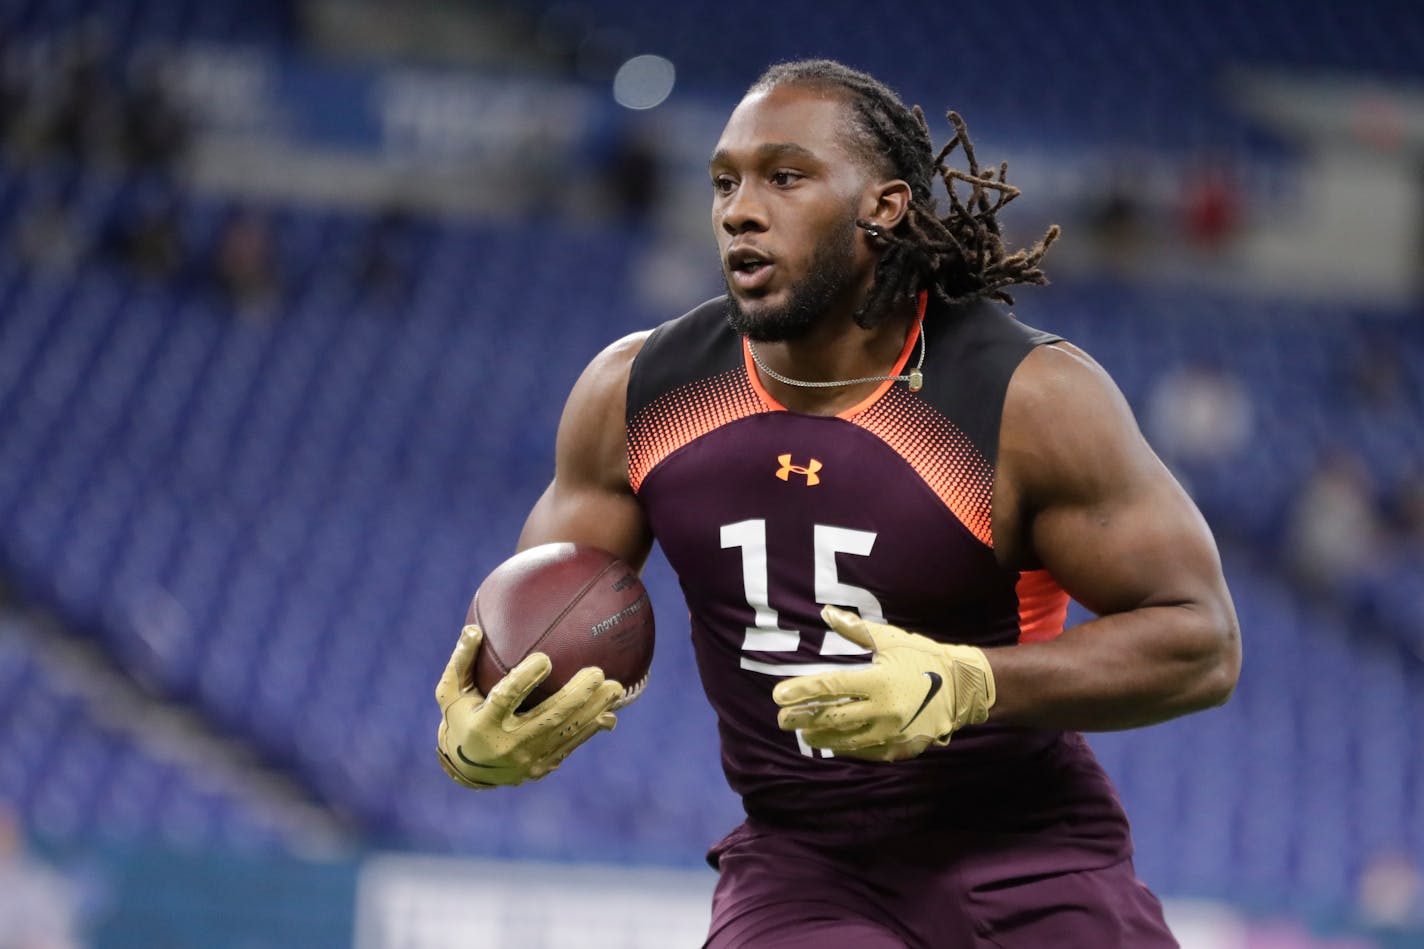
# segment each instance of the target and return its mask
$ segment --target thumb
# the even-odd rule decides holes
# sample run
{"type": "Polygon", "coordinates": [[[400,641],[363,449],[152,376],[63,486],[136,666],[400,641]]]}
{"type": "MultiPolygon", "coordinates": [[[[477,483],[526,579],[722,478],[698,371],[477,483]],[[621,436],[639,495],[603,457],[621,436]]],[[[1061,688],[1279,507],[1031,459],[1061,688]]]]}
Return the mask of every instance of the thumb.
{"type": "Polygon", "coordinates": [[[443,710],[454,700],[473,691],[473,664],[483,639],[483,633],[477,625],[466,625],[463,630],[435,690],[436,701],[443,710]]]}
{"type": "Polygon", "coordinates": [[[875,642],[868,623],[858,614],[827,604],[823,609],[821,615],[830,628],[858,646],[873,651],[875,647],[875,642]]]}

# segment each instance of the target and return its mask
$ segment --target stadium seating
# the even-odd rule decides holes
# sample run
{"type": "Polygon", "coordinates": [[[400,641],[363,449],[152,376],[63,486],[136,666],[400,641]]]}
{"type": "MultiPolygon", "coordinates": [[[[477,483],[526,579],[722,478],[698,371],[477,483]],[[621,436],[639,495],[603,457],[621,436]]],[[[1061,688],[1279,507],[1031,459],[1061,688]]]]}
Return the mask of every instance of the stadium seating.
{"type": "Polygon", "coordinates": [[[156,721],[148,723],[151,741],[137,739],[133,721],[122,723],[116,709],[100,707],[72,682],[41,659],[31,639],[40,633],[21,633],[22,619],[0,613],[0,801],[22,814],[29,829],[49,840],[115,844],[157,840],[182,851],[205,847],[231,852],[267,851],[293,845],[298,837],[287,834],[284,822],[242,790],[224,785],[212,771],[205,774],[198,761],[172,751],[175,743],[161,739],[156,721]]]}
{"type": "MultiPolygon", "coordinates": [[[[931,112],[958,107],[982,130],[1029,129],[1055,143],[1116,144],[1180,149],[1279,146],[1247,123],[1221,93],[1235,65],[1342,72],[1416,81],[1424,72],[1418,52],[1424,40],[1424,14],[1407,0],[1367,0],[1346,10],[1330,0],[1269,0],[1247,6],[1227,0],[1125,7],[1119,0],[1094,0],[1069,6],[1037,0],[1005,10],[991,5],[921,5],[893,16],[894,29],[848,28],[847,15],[813,0],[788,0],[770,20],[756,0],[684,3],[672,18],[658,0],[625,0],[616,4],[571,4],[557,0],[511,0],[506,6],[527,14],[531,39],[561,35],[576,49],[591,30],[600,43],[631,53],[654,52],[670,57],[692,88],[724,95],[740,89],[770,63],[798,56],[831,56],[872,71],[931,112]]],[[[100,16],[121,52],[174,41],[237,44],[287,51],[297,38],[295,5],[275,0],[6,0],[0,4],[0,29],[23,35],[54,33],[88,16],[100,16]]]]}
{"type": "MultiPolygon", "coordinates": [[[[645,248],[627,234],[518,222],[412,222],[396,242],[405,280],[396,290],[363,290],[356,270],[375,221],[350,213],[291,206],[265,207],[278,246],[284,305],[262,319],[234,310],[214,287],[206,263],[231,203],[210,196],[179,194],[186,261],[171,284],[136,280],[96,242],[93,263],[74,274],[39,274],[0,254],[0,573],[105,649],[121,669],[288,771],[377,844],[498,855],[688,863],[738,818],[719,772],[712,715],[701,700],[676,583],[660,560],[648,573],[662,632],[650,687],[612,735],[592,743],[551,779],[513,794],[467,795],[433,764],[433,686],[477,581],[511,549],[524,513],[547,481],[560,400],[582,365],[609,340],[672,316],[640,305],[629,273],[645,248]]],[[[1412,650],[1424,639],[1416,597],[1424,565],[1401,559],[1378,578],[1370,617],[1302,603],[1276,564],[1290,504],[1325,449],[1344,444],[1386,489],[1424,467],[1424,328],[1401,313],[1359,313],[1203,291],[1071,282],[1021,295],[1019,317],[1080,342],[1108,367],[1140,412],[1165,371],[1205,361],[1241,379],[1254,402],[1255,431],[1240,452],[1178,467],[1223,540],[1247,645],[1246,673],[1231,705],[1178,723],[1093,739],[1133,815],[1144,878],[1170,892],[1343,905],[1370,855],[1396,845],[1424,857],[1424,670],[1412,650]],[[1403,398],[1388,411],[1345,396],[1344,357],[1381,326],[1401,357],[1403,398]]],[[[1277,13],[1244,24],[1238,4],[1144,5],[1129,22],[1106,0],[1038,8],[1033,30],[997,6],[917,7],[915,30],[847,33],[819,5],[795,0],[776,14],[804,32],[796,49],[738,28],[736,44],[709,43],[702,24],[760,22],[766,10],[741,1],[686,20],[697,32],[641,35],[662,9],[642,0],[615,5],[606,15],[707,82],[741,85],[768,60],[799,52],[845,55],[929,102],[961,89],[1004,124],[1032,120],[1062,141],[1077,135],[1174,147],[1251,142],[1248,130],[1199,93],[1205,63],[1321,64],[1418,77],[1421,18],[1394,4],[1366,4],[1345,44],[1334,4],[1271,2],[1277,13]],[[1041,64],[999,83],[998,63],[1017,56],[1041,64]],[[1123,82],[1125,64],[1147,78],[1123,82]]],[[[61,836],[109,832],[258,847],[281,843],[252,805],[198,784],[190,770],[152,757],[77,705],[12,638],[0,638],[0,789],[34,825],[61,836]],[[112,782],[73,782],[100,760],[112,782]],[[64,743],[47,740],[68,721],[64,743]]],[[[285,46],[292,38],[285,3],[200,0],[166,4],[104,1],[103,9],[123,48],[159,38],[285,46]]],[[[84,233],[106,235],[168,186],[53,161],[33,168],[0,165],[0,221],[58,194],[84,233]]],[[[35,32],[66,25],[97,2],[0,3],[0,25],[35,32]]]]}
{"type": "Polygon", "coordinates": [[[130,50],[149,44],[208,42],[254,44],[281,49],[294,38],[294,6],[279,0],[161,0],[5,0],[0,5],[0,30],[18,34],[56,34],[90,18],[98,18],[106,28],[111,41],[121,50],[130,50]]]}
{"type": "MultiPolygon", "coordinates": [[[[1178,149],[1232,147],[1277,148],[1270,138],[1251,128],[1223,95],[1232,67],[1299,68],[1411,80],[1424,73],[1418,51],[1424,39],[1424,19],[1417,6],[1400,0],[1372,0],[1345,10],[1329,0],[1269,0],[1245,5],[1226,0],[1181,4],[1126,5],[1118,0],[1091,0],[1069,6],[1040,0],[1012,6],[930,3],[872,13],[855,7],[833,13],[816,0],[792,0],[778,5],[773,17],[755,0],[689,2],[670,20],[658,0],[631,0],[597,12],[601,34],[621,37],[631,52],[654,52],[669,57],[696,86],[727,94],[744,89],[768,64],[797,57],[829,56],[870,71],[934,115],[949,107],[963,111],[974,129],[1035,134],[1055,143],[1111,144],[1178,149]]],[[[559,22],[568,22],[570,5],[553,0],[526,0],[518,5],[559,22]]]]}
{"type": "MultiPolygon", "coordinates": [[[[627,280],[636,240],[521,225],[424,224],[408,235],[422,262],[402,302],[360,296],[339,266],[368,223],[345,214],[273,208],[292,305],[273,323],[248,322],[197,276],[177,289],[138,284],[111,263],[58,279],[4,267],[0,281],[0,559],[21,588],[103,642],[124,668],[289,769],[378,840],[415,847],[572,858],[691,860],[737,816],[718,773],[712,722],[697,689],[675,584],[660,565],[651,574],[663,630],[652,684],[616,734],[571,760],[557,777],[517,795],[464,796],[431,763],[434,711],[428,695],[476,581],[511,549],[522,515],[547,479],[559,401],[581,365],[609,339],[669,315],[640,311],[627,280]]],[[[1179,892],[1290,885],[1293,892],[1340,900],[1370,849],[1402,839],[1424,853],[1424,810],[1416,801],[1421,672],[1387,639],[1363,639],[1336,617],[1311,614],[1290,597],[1261,554],[1239,554],[1230,564],[1248,641],[1248,666],[1237,699],[1223,710],[1156,729],[1095,739],[1134,814],[1146,877],[1179,892]],[[1324,676],[1353,683],[1351,698],[1311,687],[1324,676]]],[[[1292,493],[1325,442],[1346,437],[1387,476],[1405,456],[1421,462],[1422,380],[1411,375],[1407,425],[1387,427],[1338,404],[1335,355],[1349,346],[1358,322],[1222,296],[1069,284],[1023,297],[1020,317],[1068,335],[1101,358],[1139,405],[1167,367],[1210,358],[1247,380],[1263,421],[1244,453],[1193,473],[1201,502],[1223,533],[1268,552],[1292,493]]],[[[100,216],[133,201],[118,184],[84,180],[81,206],[100,216]]],[[[184,230],[200,236],[228,209],[196,200],[185,213],[184,230]]],[[[22,203],[54,173],[8,176],[6,204],[22,203]]],[[[1412,374],[1424,366],[1424,340],[1402,331],[1412,374]]],[[[106,820],[102,809],[74,808],[75,821],[106,820]]],[[[42,696],[28,716],[52,713],[42,696]]]]}

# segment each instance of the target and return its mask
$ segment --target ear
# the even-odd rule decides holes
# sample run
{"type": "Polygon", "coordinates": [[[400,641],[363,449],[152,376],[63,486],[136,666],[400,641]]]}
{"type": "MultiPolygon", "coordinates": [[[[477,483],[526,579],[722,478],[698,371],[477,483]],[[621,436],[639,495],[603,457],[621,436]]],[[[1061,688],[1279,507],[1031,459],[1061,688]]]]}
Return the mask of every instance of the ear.
{"type": "Polygon", "coordinates": [[[866,200],[872,209],[861,217],[885,231],[891,231],[903,220],[909,209],[912,199],[912,191],[908,183],[900,179],[893,179],[876,184],[866,200]]]}

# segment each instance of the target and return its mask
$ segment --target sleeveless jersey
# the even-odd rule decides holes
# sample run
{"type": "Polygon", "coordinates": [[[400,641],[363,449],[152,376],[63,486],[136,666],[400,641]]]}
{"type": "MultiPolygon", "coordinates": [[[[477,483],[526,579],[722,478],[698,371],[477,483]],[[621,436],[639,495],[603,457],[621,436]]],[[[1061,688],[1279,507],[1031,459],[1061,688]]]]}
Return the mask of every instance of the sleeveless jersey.
{"type": "MultiPolygon", "coordinates": [[[[948,745],[896,764],[863,762],[822,753],[779,727],[771,689],[781,678],[869,660],[868,653],[825,627],[819,615],[823,603],[841,606],[944,642],[992,647],[1052,638],[1062,631],[1068,598],[1046,572],[1008,572],[996,562],[990,528],[1000,420],[1010,376],[1033,347],[1060,339],[1028,327],[988,303],[932,312],[926,319],[928,346],[921,391],[887,381],[861,403],[835,417],[804,415],[781,407],[761,385],[744,341],[726,322],[723,296],[653,330],[633,364],[626,393],[629,482],[686,595],[700,678],[718,717],[724,770],[751,818],[796,832],[856,841],[919,827],[1056,835],[1109,861],[1130,853],[1126,823],[1111,785],[1080,735],[994,725],[965,727],[948,745]]],[[[900,375],[918,340],[912,330],[893,373],[900,375]]]]}

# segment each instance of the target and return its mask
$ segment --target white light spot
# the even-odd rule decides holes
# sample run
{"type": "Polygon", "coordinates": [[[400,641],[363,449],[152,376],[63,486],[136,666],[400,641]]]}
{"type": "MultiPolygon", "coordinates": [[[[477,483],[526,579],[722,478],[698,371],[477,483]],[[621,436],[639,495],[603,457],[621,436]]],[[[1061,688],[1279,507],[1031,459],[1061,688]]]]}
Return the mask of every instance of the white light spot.
{"type": "Polygon", "coordinates": [[[651,109],[662,103],[672,91],[675,80],[675,67],[671,61],[661,56],[650,54],[644,54],[628,59],[618,70],[613,81],[613,96],[619,104],[630,109],[639,110],[651,109]]]}

